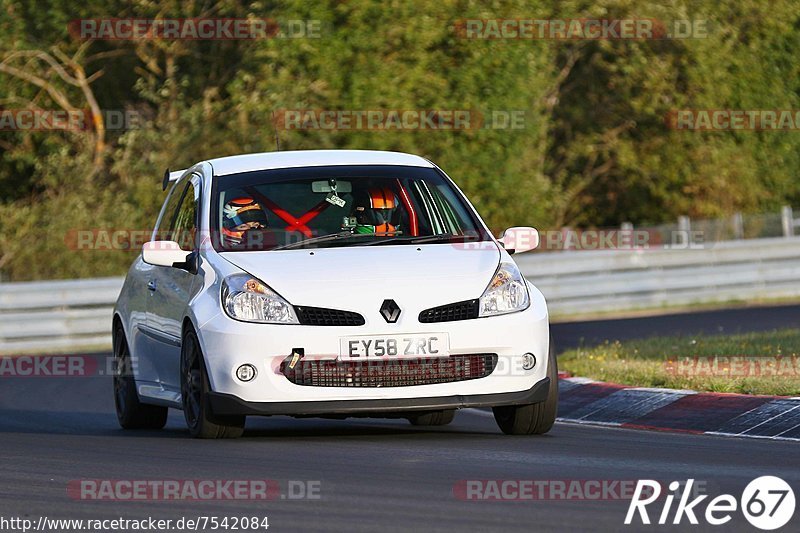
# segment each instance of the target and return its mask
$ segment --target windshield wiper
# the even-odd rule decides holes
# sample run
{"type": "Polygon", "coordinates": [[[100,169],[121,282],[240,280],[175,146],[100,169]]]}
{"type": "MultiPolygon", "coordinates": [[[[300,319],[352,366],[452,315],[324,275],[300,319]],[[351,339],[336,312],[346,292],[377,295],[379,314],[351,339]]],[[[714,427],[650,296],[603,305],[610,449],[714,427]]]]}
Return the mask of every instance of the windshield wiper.
{"type": "Polygon", "coordinates": [[[300,241],[280,246],[272,249],[273,251],[300,248],[302,248],[310,244],[320,243],[332,241],[340,239],[346,239],[368,237],[376,237],[375,233],[364,233],[366,234],[353,233],[346,231],[333,233],[310,238],[300,241]]]}
{"type": "Polygon", "coordinates": [[[363,245],[366,246],[400,244],[418,244],[442,242],[450,242],[454,239],[462,238],[465,236],[451,234],[440,234],[424,236],[409,236],[397,237],[389,239],[374,241],[363,245]]]}
{"type": "Polygon", "coordinates": [[[363,244],[363,246],[385,245],[398,244],[418,244],[443,242],[451,242],[455,239],[462,239],[466,237],[462,235],[446,234],[440,234],[424,236],[399,236],[391,237],[392,233],[386,234],[377,234],[373,233],[359,234],[344,231],[310,238],[300,241],[280,246],[272,249],[273,251],[301,248],[311,244],[322,243],[342,239],[350,239],[366,237],[376,237],[375,241],[363,244]]]}

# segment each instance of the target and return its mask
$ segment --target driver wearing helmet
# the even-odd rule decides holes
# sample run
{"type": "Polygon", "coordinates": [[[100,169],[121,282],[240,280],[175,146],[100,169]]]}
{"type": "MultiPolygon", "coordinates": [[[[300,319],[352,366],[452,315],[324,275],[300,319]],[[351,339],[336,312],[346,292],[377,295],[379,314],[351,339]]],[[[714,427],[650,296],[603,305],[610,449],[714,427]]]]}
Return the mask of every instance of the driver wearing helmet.
{"type": "Polygon", "coordinates": [[[371,188],[355,192],[352,215],[357,220],[353,232],[363,234],[390,235],[397,233],[397,226],[392,223],[397,206],[397,202],[394,193],[387,187],[371,188]]]}
{"type": "Polygon", "coordinates": [[[259,204],[251,198],[245,197],[241,197],[230,200],[226,203],[223,210],[223,222],[222,233],[226,244],[235,246],[242,244],[246,232],[257,229],[267,229],[268,223],[266,214],[259,204]]]}

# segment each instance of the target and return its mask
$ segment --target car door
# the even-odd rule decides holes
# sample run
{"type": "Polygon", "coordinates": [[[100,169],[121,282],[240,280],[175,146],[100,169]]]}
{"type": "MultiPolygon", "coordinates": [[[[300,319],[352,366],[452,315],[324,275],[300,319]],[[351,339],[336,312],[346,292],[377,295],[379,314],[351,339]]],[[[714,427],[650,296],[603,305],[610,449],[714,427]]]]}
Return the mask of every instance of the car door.
{"type": "MultiPolygon", "coordinates": [[[[165,389],[179,391],[180,352],[182,325],[188,304],[197,289],[201,286],[197,276],[186,270],[174,267],[153,266],[150,271],[150,277],[148,281],[147,330],[151,340],[152,351],[150,355],[152,366],[158,376],[157,380],[165,389]]],[[[200,209],[200,182],[198,176],[191,176],[180,181],[172,192],[166,209],[161,218],[157,231],[159,240],[170,240],[180,242],[182,250],[197,251],[198,216],[200,209]]]]}

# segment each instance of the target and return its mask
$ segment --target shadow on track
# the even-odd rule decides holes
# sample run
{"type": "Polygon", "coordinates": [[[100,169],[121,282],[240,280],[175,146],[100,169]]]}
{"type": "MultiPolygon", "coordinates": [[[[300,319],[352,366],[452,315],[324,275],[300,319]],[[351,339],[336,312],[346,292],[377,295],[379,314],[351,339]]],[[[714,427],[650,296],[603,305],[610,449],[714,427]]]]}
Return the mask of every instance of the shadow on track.
{"type": "MultiPolygon", "coordinates": [[[[319,418],[263,417],[249,417],[243,440],[252,439],[277,440],[296,439],[300,440],[336,438],[383,438],[398,439],[423,437],[427,440],[450,440],[455,437],[502,436],[491,420],[460,413],[450,426],[436,427],[413,427],[403,419],[377,419],[353,418],[342,420],[335,420],[319,418]],[[467,420],[473,423],[463,424],[467,420]]],[[[119,427],[114,412],[54,411],[34,408],[28,409],[0,408],[0,433],[115,437],[172,439],[177,438],[190,439],[184,423],[183,416],[179,411],[171,410],[167,426],[162,430],[123,430],[119,427]]]]}

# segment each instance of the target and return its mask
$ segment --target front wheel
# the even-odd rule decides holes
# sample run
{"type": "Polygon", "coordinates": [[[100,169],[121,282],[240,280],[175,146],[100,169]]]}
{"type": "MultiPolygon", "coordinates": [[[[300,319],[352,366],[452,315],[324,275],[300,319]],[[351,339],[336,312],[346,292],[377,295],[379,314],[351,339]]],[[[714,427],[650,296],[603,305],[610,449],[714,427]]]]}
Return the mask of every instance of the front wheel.
{"type": "Polygon", "coordinates": [[[169,408],[165,407],[145,404],[140,401],[136,388],[130,351],[121,324],[117,323],[113,329],[114,368],[113,383],[115,403],[115,408],[119,424],[124,429],[161,429],[166,425],[169,408]]]}
{"type": "Polygon", "coordinates": [[[554,424],[556,419],[558,406],[558,376],[557,363],[553,341],[551,337],[548,358],[548,370],[547,374],[550,379],[547,397],[545,401],[534,404],[494,407],[493,411],[496,422],[504,434],[517,435],[543,434],[548,432],[554,424]]]}
{"type": "Polygon", "coordinates": [[[214,416],[210,409],[207,395],[210,390],[208,376],[198,338],[193,330],[187,330],[184,335],[181,350],[181,396],[184,415],[190,433],[193,437],[207,439],[230,438],[238,438],[243,434],[245,422],[245,416],[234,416],[224,417],[214,416]]]}

